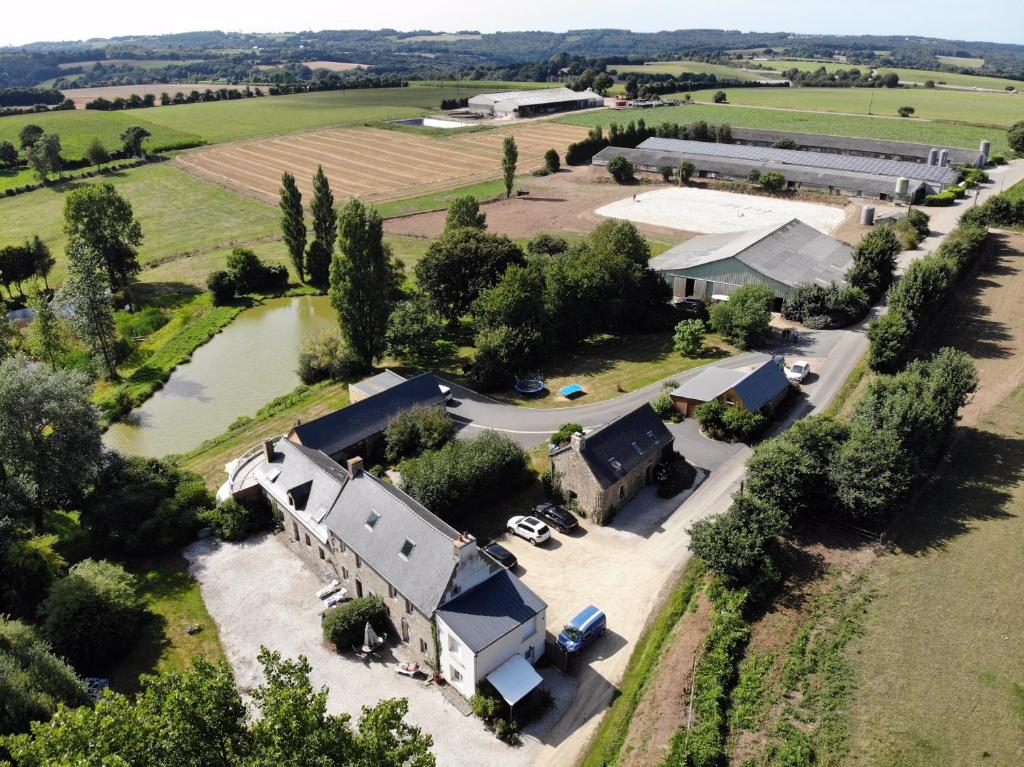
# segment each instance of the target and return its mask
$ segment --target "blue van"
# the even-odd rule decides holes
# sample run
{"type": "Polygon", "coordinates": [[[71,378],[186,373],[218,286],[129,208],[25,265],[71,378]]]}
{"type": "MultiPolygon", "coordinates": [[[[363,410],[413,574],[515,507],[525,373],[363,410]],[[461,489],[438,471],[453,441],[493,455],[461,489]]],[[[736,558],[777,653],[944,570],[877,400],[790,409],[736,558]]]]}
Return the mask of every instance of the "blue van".
{"type": "Polygon", "coordinates": [[[557,645],[570,654],[575,654],[580,652],[605,633],[606,625],[606,616],[600,609],[593,605],[589,605],[565,626],[557,639],[557,645]]]}

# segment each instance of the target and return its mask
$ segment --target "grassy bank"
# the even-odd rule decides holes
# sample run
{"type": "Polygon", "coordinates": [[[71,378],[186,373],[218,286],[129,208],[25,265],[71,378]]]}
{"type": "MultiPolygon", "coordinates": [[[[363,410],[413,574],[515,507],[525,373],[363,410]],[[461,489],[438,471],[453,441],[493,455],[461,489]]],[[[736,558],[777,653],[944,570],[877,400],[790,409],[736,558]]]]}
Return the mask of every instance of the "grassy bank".
{"type": "Polygon", "coordinates": [[[702,580],[703,566],[697,561],[692,559],[675,590],[637,641],[619,686],[619,694],[603,717],[584,754],[578,763],[582,767],[602,767],[616,763],[628,733],[633,716],[646,686],[657,671],[657,663],[669,642],[675,627],[690,607],[695,591],[702,580]]]}
{"type": "Polygon", "coordinates": [[[435,193],[428,195],[396,201],[380,203],[374,206],[384,218],[388,218],[446,209],[453,198],[472,194],[480,202],[486,202],[504,196],[504,183],[500,179],[486,182],[435,193]]]}

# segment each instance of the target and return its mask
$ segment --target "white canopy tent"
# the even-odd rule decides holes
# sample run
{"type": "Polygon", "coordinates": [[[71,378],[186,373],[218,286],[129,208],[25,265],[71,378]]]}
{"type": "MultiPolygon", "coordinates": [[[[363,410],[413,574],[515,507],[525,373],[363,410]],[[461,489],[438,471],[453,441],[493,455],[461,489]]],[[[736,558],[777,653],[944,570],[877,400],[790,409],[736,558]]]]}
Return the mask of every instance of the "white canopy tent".
{"type": "Polygon", "coordinates": [[[531,664],[519,655],[515,655],[486,677],[502,697],[512,707],[525,697],[542,683],[542,678],[535,670],[531,664]]]}

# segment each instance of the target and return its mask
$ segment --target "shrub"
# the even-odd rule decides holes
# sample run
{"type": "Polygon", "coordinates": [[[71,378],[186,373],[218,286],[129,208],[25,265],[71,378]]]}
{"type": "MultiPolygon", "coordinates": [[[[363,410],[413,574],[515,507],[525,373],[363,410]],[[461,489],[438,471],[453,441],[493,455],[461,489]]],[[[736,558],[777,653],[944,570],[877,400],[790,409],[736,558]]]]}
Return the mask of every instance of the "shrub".
{"type": "Polygon", "coordinates": [[[527,246],[527,251],[532,255],[553,255],[564,252],[568,250],[568,244],[565,239],[545,233],[541,233],[534,236],[529,242],[527,246]]]}
{"type": "Polygon", "coordinates": [[[918,208],[912,208],[906,215],[903,220],[907,221],[918,232],[922,239],[926,237],[930,234],[930,216],[918,208]]]}
{"type": "Polygon", "coordinates": [[[671,166],[663,166],[659,168],[659,172],[664,182],[668,182],[672,179],[673,170],[671,166]]]}
{"type": "Polygon", "coordinates": [[[444,329],[441,317],[434,311],[425,297],[418,295],[412,299],[399,302],[394,307],[388,319],[386,338],[388,353],[396,357],[428,355],[434,351],[444,329]]]}
{"type": "Polygon", "coordinates": [[[86,559],[74,566],[67,576],[57,581],[40,607],[43,634],[57,653],[66,658],[79,670],[93,671],[106,662],[118,656],[131,645],[148,614],[145,604],[138,594],[135,578],[118,565],[109,562],[86,559]]]}
{"type": "Polygon", "coordinates": [[[583,426],[577,423],[570,422],[562,425],[549,439],[549,444],[556,446],[563,444],[569,441],[573,434],[578,432],[583,433],[583,426]]]}
{"type": "Polygon", "coordinates": [[[257,503],[243,504],[233,499],[229,499],[201,513],[201,520],[210,527],[217,538],[226,541],[238,541],[243,540],[259,530],[269,527],[271,523],[268,505],[257,503]]]}
{"type": "Polygon", "coordinates": [[[620,185],[634,180],[634,167],[625,157],[619,156],[615,156],[608,164],[607,168],[608,172],[620,185]]]}
{"type": "Polygon", "coordinates": [[[234,279],[237,293],[274,293],[281,292],[287,288],[288,280],[288,273],[287,268],[279,264],[267,264],[260,260],[253,250],[245,248],[235,248],[228,257],[227,262],[228,271],[234,279]]]}
{"type": "MultiPolygon", "coordinates": [[[[7,541],[0,538],[0,617],[5,613],[28,617],[34,615],[39,603],[45,596],[54,580],[65,570],[67,563],[55,547],[58,541],[57,535],[46,534],[7,541]]],[[[3,532],[3,521],[0,519],[0,532],[3,532]]]]}
{"type": "Polygon", "coordinates": [[[333,644],[339,653],[362,645],[366,623],[369,622],[372,628],[379,634],[383,634],[388,624],[388,611],[382,599],[379,595],[354,599],[328,611],[323,618],[323,633],[325,640],[333,644]]]}
{"type": "Polygon", "coordinates": [[[957,198],[954,192],[948,190],[940,193],[925,196],[925,205],[931,207],[943,207],[952,206],[957,198]]]}
{"type": "Polygon", "coordinates": [[[696,357],[700,355],[703,349],[704,337],[706,330],[704,322],[699,319],[689,319],[678,323],[675,327],[673,339],[673,347],[676,352],[685,357],[696,357]]]}
{"type": "Polygon", "coordinates": [[[415,457],[427,450],[438,450],[453,438],[455,433],[455,425],[443,407],[414,407],[400,413],[391,420],[385,431],[385,456],[389,462],[395,463],[401,459],[415,457]]]}
{"type": "Polygon", "coordinates": [[[551,173],[555,173],[559,171],[560,167],[560,161],[558,153],[555,149],[548,149],[544,156],[545,169],[551,173]]]}
{"type": "Polygon", "coordinates": [[[747,442],[761,432],[767,423],[767,419],[760,413],[751,411],[741,406],[732,406],[726,408],[722,418],[724,433],[731,441],[747,442]]]}
{"type": "Polygon", "coordinates": [[[71,707],[87,705],[88,698],[85,685],[70,666],[52,653],[49,647],[39,638],[31,627],[21,622],[0,616],[0,698],[0,736],[28,731],[31,721],[48,721],[56,711],[58,703],[71,707]]]}
{"type": "Polygon", "coordinates": [[[778,192],[785,188],[786,184],[786,179],[782,174],[774,171],[759,173],[758,182],[762,189],[772,192],[778,192]]]}
{"type": "Polygon", "coordinates": [[[504,490],[524,476],[527,465],[527,458],[521,447],[507,436],[493,431],[486,431],[468,440],[450,442],[439,450],[425,452],[421,456],[403,461],[399,466],[402,479],[402,488],[421,503],[443,519],[450,519],[453,513],[472,500],[486,495],[500,488],[504,490]]]}
{"type": "Polygon", "coordinates": [[[716,438],[724,433],[724,419],[726,407],[721,401],[714,399],[697,406],[694,412],[695,417],[703,430],[711,437],[716,438]]]}
{"type": "Polygon", "coordinates": [[[890,310],[888,313],[872,321],[868,328],[869,348],[869,365],[872,370],[882,373],[893,373],[899,370],[909,353],[912,336],[908,325],[902,313],[897,310],[890,310]]]}
{"type": "Polygon", "coordinates": [[[348,380],[366,371],[366,366],[343,343],[338,333],[331,331],[323,331],[319,335],[306,340],[299,354],[297,372],[301,380],[308,385],[329,379],[340,380],[348,380]]]}
{"type": "Polygon", "coordinates": [[[917,228],[909,221],[905,217],[896,222],[893,226],[893,230],[903,250],[913,250],[918,246],[923,238],[917,228]]]}
{"type": "Polygon", "coordinates": [[[727,99],[727,94],[723,91],[716,91],[713,97],[713,102],[717,104],[726,103],[727,99]]]}
{"type": "Polygon", "coordinates": [[[670,389],[666,386],[651,402],[651,407],[662,420],[671,420],[676,421],[682,417],[672,401],[670,395],[670,389]]]}
{"type": "Polygon", "coordinates": [[[157,307],[148,306],[136,312],[117,312],[115,319],[118,333],[122,337],[129,340],[149,336],[165,325],[168,321],[167,315],[157,307]]]}
{"type": "Polygon", "coordinates": [[[775,300],[775,295],[768,287],[752,284],[738,288],[727,301],[717,303],[711,306],[710,317],[713,328],[742,349],[747,349],[768,338],[770,334],[771,307],[775,300]]]}
{"type": "Polygon", "coordinates": [[[218,270],[210,274],[207,279],[206,284],[213,297],[213,301],[215,305],[222,305],[230,303],[235,299],[237,286],[234,278],[230,273],[225,270],[218,270]]]}

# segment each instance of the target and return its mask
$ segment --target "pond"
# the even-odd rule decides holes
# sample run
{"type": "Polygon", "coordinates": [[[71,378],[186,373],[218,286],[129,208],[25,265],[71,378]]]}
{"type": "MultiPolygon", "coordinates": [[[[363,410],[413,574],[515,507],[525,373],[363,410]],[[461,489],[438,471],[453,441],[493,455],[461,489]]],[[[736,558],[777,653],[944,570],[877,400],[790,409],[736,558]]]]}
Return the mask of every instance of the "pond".
{"type": "Polygon", "coordinates": [[[130,414],[127,420],[112,425],[103,438],[107,446],[126,454],[155,457],[189,451],[208,439],[221,433],[240,416],[251,415],[270,401],[293,390],[300,382],[296,372],[298,354],[304,339],[336,326],[336,319],[327,296],[305,296],[270,300],[242,313],[220,333],[193,353],[191,361],[176,368],[162,389],[130,414]]]}

